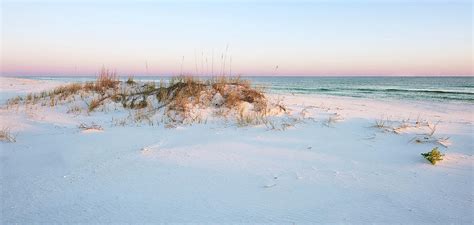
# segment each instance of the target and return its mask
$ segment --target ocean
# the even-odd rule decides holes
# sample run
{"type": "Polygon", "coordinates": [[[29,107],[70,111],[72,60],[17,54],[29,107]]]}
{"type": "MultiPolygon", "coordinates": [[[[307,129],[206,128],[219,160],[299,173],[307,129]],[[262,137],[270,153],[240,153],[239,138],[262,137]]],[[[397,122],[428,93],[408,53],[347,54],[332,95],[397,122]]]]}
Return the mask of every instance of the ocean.
{"type": "MultiPolygon", "coordinates": [[[[278,76],[247,76],[241,78],[250,80],[252,84],[264,88],[267,92],[286,94],[290,93],[299,94],[313,94],[335,96],[343,96],[360,98],[379,99],[417,100],[443,102],[449,102],[474,103],[474,77],[322,77],[278,76]]],[[[78,77],[60,77],[54,76],[48,77],[42,76],[40,77],[27,77],[34,79],[68,81],[90,81],[95,79],[95,77],[86,77],[82,76],[78,77]]],[[[134,80],[151,81],[159,82],[161,80],[168,81],[170,77],[158,76],[135,76],[134,80]]]]}

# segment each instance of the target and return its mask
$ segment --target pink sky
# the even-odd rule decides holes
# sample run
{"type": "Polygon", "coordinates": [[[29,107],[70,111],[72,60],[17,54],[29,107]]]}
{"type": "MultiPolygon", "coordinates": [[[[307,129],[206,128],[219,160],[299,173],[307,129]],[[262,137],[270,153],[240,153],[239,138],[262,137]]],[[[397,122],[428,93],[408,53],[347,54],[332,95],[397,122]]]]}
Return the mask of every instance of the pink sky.
{"type": "Polygon", "coordinates": [[[91,2],[66,4],[59,1],[46,2],[38,1],[34,4],[7,0],[3,5],[1,75],[95,75],[102,66],[115,70],[122,75],[175,75],[182,72],[195,75],[210,74],[214,67],[214,76],[222,71],[225,57],[225,73],[248,75],[473,75],[471,5],[470,1],[435,1],[413,1],[382,3],[374,1],[340,1],[336,4],[320,2],[307,3],[283,1],[277,4],[236,3],[230,4],[205,3],[199,4],[186,4],[138,2],[122,2],[118,4],[98,4],[91,2]]]}

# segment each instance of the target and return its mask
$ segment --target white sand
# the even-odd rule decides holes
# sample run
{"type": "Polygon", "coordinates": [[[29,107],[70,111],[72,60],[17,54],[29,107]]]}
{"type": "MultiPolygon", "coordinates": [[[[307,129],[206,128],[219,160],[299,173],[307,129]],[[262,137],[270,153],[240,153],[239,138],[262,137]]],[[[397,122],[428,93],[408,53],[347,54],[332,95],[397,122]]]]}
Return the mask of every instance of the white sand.
{"type": "Polygon", "coordinates": [[[58,81],[44,80],[38,80],[18,78],[8,77],[0,77],[0,92],[13,92],[20,93],[39,92],[41,91],[50,89],[63,83],[58,81]]]}
{"type": "MultiPolygon", "coordinates": [[[[0,114],[2,126],[9,126],[17,136],[17,143],[0,143],[2,223],[22,224],[41,223],[157,223],[164,222],[187,223],[274,223],[279,224],[326,223],[473,224],[474,132],[473,104],[388,101],[336,97],[297,95],[278,96],[273,94],[272,98],[282,98],[293,114],[307,119],[284,131],[270,130],[262,126],[240,128],[231,123],[220,121],[168,129],[161,126],[111,126],[111,117],[116,117],[123,112],[96,112],[89,115],[67,114],[63,111],[37,107],[29,109],[1,109],[0,114]],[[426,128],[406,128],[397,134],[373,128],[374,121],[383,118],[399,121],[409,118],[413,121],[418,118],[438,122],[435,137],[449,137],[450,146],[446,148],[432,143],[417,144],[409,140],[426,132],[426,128]],[[428,163],[419,153],[430,151],[436,145],[446,154],[445,159],[435,166],[428,163]],[[76,126],[84,121],[100,124],[105,129],[98,132],[82,131],[76,126]]],[[[9,79],[10,85],[1,85],[10,91],[22,93],[33,83],[35,88],[52,87],[55,83],[9,79]]]]}

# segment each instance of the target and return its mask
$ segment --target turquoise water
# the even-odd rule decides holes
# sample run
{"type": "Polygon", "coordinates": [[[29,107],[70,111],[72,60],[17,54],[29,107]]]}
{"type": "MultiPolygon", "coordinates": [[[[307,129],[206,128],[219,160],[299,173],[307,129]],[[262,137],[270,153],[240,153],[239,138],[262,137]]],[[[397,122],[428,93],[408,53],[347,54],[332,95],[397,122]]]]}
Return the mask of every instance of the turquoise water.
{"type": "Polygon", "coordinates": [[[447,101],[457,101],[474,103],[474,77],[296,77],[278,77],[272,78],[259,77],[255,78],[255,83],[268,84],[272,91],[279,92],[287,92],[305,94],[319,94],[341,96],[382,99],[387,98],[391,99],[412,100],[447,101]]]}
{"type": "MultiPolygon", "coordinates": [[[[459,102],[474,103],[474,77],[297,77],[293,76],[273,77],[254,76],[242,78],[251,80],[254,85],[265,87],[267,92],[276,93],[317,94],[327,95],[377,99],[423,100],[443,102],[459,102]]],[[[34,79],[72,81],[85,81],[94,80],[94,77],[31,77],[34,79]]],[[[154,76],[133,77],[138,80],[159,82],[161,80],[167,81],[170,77],[154,76]]]]}

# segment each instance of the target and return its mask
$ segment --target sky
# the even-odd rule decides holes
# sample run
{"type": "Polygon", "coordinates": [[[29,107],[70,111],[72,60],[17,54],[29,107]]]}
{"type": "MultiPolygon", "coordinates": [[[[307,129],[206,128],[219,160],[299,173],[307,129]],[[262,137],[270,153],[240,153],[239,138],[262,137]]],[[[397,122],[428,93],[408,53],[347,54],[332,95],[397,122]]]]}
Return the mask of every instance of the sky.
{"type": "Polygon", "coordinates": [[[99,0],[95,1],[23,0],[3,0],[1,7],[1,75],[94,75],[103,67],[115,70],[121,75],[176,75],[180,74],[203,75],[305,75],[328,76],[355,75],[381,76],[398,75],[407,76],[424,75],[473,75],[472,14],[473,6],[471,1],[386,0],[278,1],[127,1],[99,0]]]}

